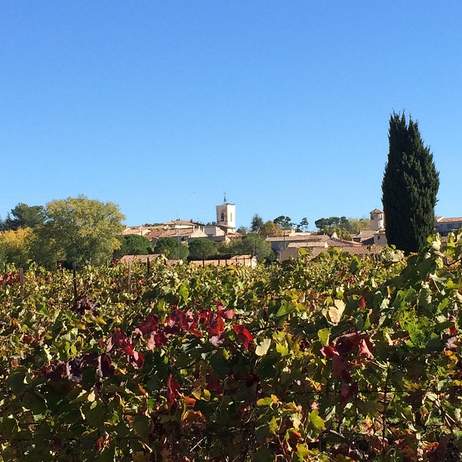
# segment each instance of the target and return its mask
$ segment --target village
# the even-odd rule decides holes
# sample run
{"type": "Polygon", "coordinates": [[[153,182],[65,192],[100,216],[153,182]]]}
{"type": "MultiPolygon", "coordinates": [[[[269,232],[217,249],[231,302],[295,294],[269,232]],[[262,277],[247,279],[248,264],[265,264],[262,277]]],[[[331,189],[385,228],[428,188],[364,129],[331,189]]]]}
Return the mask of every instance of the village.
{"type": "MultiPolygon", "coordinates": [[[[369,255],[379,253],[387,244],[385,232],[385,217],[383,211],[377,208],[370,212],[367,226],[349,238],[338,236],[336,232],[328,233],[320,231],[305,231],[292,227],[288,229],[279,229],[274,233],[264,237],[265,241],[269,244],[276,260],[280,262],[296,259],[301,255],[308,255],[313,258],[330,249],[337,249],[353,255],[369,255]]],[[[123,232],[123,236],[142,236],[152,242],[154,247],[156,242],[160,239],[175,239],[178,245],[185,245],[196,239],[205,239],[220,244],[225,245],[244,237],[246,230],[236,226],[236,204],[227,201],[225,196],[223,203],[216,205],[216,214],[215,221],[207,224],[201,223],[192,219],[188,220],[176,219],[163,223],[126,227],[123,232]]],[[[257,256],[253,253],[223,257],[213,256],[209,258],[191,259],[191,264],[204,266],[209,265],[217,266],[240,265],[253,267],[257,265],[257,256]]],[[[435,217],[435,232],[444,237],[450,232],[462,229],[462,217],[435,217]]],[[[120,258],[120,262],[124,263],[139,262],[147,262],[161,255],[154,253],[142,255],[125,255],[120,258]]],[[[169,259],[170,264],[179,259],[169,259]]]]}

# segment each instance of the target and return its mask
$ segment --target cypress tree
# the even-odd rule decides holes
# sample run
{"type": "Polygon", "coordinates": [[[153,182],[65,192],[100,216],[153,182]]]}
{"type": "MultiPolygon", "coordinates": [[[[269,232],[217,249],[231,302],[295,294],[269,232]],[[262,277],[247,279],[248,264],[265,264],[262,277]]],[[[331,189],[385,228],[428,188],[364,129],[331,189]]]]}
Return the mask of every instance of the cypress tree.
{"type": "Polygon", "coordinates": [[[436,204],[439,185],[439,174],[436,170],[432,154],[428,146],[424,145],[419,130],[418,123],[409,118],[408,123],[404,114],[393,113],[390,118],[389,125],[389,151],[382,184],[382,196],[385,218],[385,230],[388,243],[407,252],[417,251],[425,244],[426,238],[434,231],[434,208],[436,204]]]}

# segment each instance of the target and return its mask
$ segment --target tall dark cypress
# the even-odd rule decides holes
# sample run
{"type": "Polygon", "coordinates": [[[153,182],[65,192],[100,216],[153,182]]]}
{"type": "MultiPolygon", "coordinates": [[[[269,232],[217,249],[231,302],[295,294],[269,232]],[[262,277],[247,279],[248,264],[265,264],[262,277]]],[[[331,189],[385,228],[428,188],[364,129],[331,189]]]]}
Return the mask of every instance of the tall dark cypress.
{"type": "Polygon", "coordinates": [[[382,184],[384,215],[385,213],[385,230],[388,243],[394,245],[399,249],[409,252],[417,251],[425,244],[426,238],[434,231],[434,208],[436,204],[439,185],[439,174],[436,170],[432,154],[429,147],[425,146],[420,135],[418,124],[410,116],[407,122],[404,114],[393,113],[390,118],[389,125],[389,151],[382,184]]]}

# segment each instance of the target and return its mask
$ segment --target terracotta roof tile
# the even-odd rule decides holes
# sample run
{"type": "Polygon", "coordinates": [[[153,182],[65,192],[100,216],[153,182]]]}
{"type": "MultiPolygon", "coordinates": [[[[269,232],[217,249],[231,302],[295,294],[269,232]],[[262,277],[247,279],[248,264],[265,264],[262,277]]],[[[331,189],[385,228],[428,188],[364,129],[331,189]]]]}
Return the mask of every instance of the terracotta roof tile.
{"type": "Polygon", "coordinates": [[[462,217],[441,217],[437,219],[437,223],[456,223],[461,222],[462,224],[462,217]]]}

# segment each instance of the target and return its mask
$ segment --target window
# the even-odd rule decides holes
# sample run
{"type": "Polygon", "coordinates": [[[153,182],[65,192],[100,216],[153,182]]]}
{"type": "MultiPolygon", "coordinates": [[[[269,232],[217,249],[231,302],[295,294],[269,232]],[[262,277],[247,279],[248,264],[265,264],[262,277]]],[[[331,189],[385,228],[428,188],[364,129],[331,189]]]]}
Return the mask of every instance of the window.
{"type": "Polygon", "coordinates": [[[221,212],[221,221],[224,222],[225,221],[225,217],[224,212],[221,212]]]}

